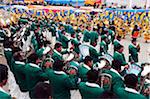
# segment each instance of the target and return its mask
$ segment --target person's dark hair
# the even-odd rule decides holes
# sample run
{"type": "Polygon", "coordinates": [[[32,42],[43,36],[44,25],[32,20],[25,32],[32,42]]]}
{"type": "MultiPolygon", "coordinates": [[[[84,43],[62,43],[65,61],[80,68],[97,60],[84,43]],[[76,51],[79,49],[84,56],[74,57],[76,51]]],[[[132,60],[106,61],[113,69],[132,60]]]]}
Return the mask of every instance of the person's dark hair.
{"type": "Polygon", "coordinates": [[[84,60],[84,63],[87,64],[88,62],[93,60],[92,57],[88,56],[86,56],[84,60]]]}
{"type": "Polygon", "coordinates": [[[55,61],[53,65],[53,69],[57,71],[62,71],[62,70],[65,65],[63,60],[58,60],[56,61],[55,61]]]}
{"type": "Polygon", "coordinates": [[[122,37],[118,35],[116,38],[119,39],[122,37]]]}
{"type": "Polygon", "coordinates": [[[8,78],[8,69],[6,65],[2,64],[0,64],[0,84],[3,80],[7,80],[8,78]]]}
{"type": "Polygon", "coordinates": [[[121,70],[121,63],[119,61],[115,60],[113,60],[112,63],[112,68],[116,70],[121,70]]]}
{"type": "Polygon", "coordinates": [[[135,40],[137,39],[132,39],[131,43],[132,41],[132,43],[137,41],[135,40]]]}
{"type": "Polygon", "coordinates": [[[124,82],[127,87],[135,89],[137,85],[138,81],[138,77],[134,74],[127,74],[124,78],[124,82]]]}
{"type": "Polygon", "coordinates": [[[87,72],[87,76],[88,82],[93,83],[95,83],[97,81],[98,77],[98,71],[94,70],[90,70],[87,72]]]}
{"type": "Polygon", "coordinates": [[[36,63],[37,58],[38,60],[38,55],[37,57],[36,53],[32,53],[28,58],[28,63],[36,63]]]}
{"type": "Polygon", "coordinates": [[[41,82],[37,83],[37,84],[34,88],[32,92],[31,90],[32,98],[35,99],[49,99],[49,96],[51,96],[51,85],[47,83],[41,82]]]}
{"type": "Polygon", "coordinates": [[[60,43],[56,43],[54,47],[54,49],[56,49],[62,46],[62,44],[60,43]]]}
{"type": "Polygon", "coordinates": [[[100,96],[100,99],[120,99],[118,97],[114,92],[110,91],[106,90],[108,91],[104,91],[100,96]]]}
{"type": "Polygon", "coordinates": [[[120,50],[123,46],[122,45],[118,45],[116,48],[116,50],[120,50]]]}

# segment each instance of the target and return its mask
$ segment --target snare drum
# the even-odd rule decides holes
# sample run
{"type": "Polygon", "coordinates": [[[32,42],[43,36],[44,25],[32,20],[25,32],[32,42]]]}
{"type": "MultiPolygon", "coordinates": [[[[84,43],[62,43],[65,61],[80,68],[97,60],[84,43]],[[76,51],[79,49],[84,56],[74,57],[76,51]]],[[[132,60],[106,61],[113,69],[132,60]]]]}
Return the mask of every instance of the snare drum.
{"type": "Polygon", "coordinates": [[[138,76],[141,71],[142,71],[142,67],[140,65],[136,64],[132,64],[128,67],[130,68],[126,71],[128,73],[126,74],[131,74],[132,73],[138,76]]]}

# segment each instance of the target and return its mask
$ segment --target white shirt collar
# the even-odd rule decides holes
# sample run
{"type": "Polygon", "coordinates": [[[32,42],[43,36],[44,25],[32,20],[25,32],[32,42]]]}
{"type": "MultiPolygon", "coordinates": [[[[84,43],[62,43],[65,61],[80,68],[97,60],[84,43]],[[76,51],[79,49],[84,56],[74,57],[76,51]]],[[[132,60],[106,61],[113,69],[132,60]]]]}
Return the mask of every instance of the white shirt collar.
{"type": "Polygon", "coordinates": [[[63,71],[54,71],[55,74],[67,74],[63,71]]]}
{"type": "Polygon", "coordinates": [[[118,71],[112,68],[109,70],[115,73],[121,77],[121,76],[118,72],[118,71]]]}
{"type": "Polygon", "coordinates": [[[38,65],[31,63],[28,64],[33,67],[40,68],[38,65]]]}
{"type": "Polygon", "coordinates": [[[86,82],[85,84],[90,87],[95,87],[100,88],[100,86],[98,84],[94,83],[86,82]]]}
{"type": "Polygon", "coordinates": [[[88,65],[84,64],[83,63],[83,67],[84,67],[89,70],[91,70],[91,69],[88,65]]]}
{"type": "Polygon", "coordinates": [[[56,50],[54,48],[54,52],[61,56],[62,56],[62,54],[56,50]]]}
{"type": "Polygon", "coordinates": [[[113,40],[119,43],[121,42],[117,39],[113,40]]]}
{"type": "Polygon", "coordinates": [[[4,93],[9,94],[1,87],[0,86],[0,91],[4,93]]]}
{"type": "Polygon", "coordinates": [[[134,93],[139,94],[139,92],[138,92],[134,89],[131,88],[125,87],[125,91],[131,92],[134,93]]]}
{"type": "Polygon", "coordinates": [[[25,63],[24,62],[16,61],[14,62],[17,64],[25,65],[25,63]]]}

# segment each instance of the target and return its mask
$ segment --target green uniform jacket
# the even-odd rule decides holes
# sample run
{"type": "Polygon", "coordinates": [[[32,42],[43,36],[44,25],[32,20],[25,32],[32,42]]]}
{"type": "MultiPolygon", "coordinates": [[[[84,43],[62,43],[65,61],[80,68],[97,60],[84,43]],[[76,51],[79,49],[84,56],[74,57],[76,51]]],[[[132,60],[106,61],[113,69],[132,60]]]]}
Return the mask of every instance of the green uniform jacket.
{"type": "Polygon", "coordinates": [[[92,31],[91,33],[90,31],[90,43],[97,42],[98,38],[98,33],[96,31],[92,31]]]}
{"type": "Polygon", "coordinates": [[[97,50],[92,46],[90,46],[89,49],[90,56],[94,59],[93,60],[94,63],[98,62],[98,58],[101,54],[97,52],[97,50]]]}
{"type": "Polygon", "coordinates": [[[66,49],[67,47],[68,49],[68,44],[69,40],[65,35],[61,35],[61,39],[62,47],[66,49]]]}
{"type": "Polygon", "coordinates": [[[13,71],[13,65],[12,67],[13,59],[12,60],[13,56],[12,49],[10,48],[5,48],[4,51],[5,57],[7,61],[8,66],[9,66],[11,71],[13,71]]]}
{"type": "Polygon", "coordinates": [[[79,76],[81,79],[81,81],[86,82],[87,80],[87,74],[86,76],[87,73],[91,68],[86,65],[87,64],[83,64],[79,67],[79,71],[77,72],[79,72],[79,76]]]}
{"type": "Polygon", "coordinates": [[[89,42],[90,38],[90,34],[88,30],[84,30],[83,33],[84,36],[83,39],[84,42],[89,42]]]}
{"type": "Polygon", "coordinates": [[[147,98],[137,92],[135,89],[125,87],[127,88],[123,89],[125,88],[120,88],[117,90],[117,94],[119,97],[119,99],[145,99],[147,98]]]}
{"type": "MultiPolygon", "coordinates": [[[[118,72],[115,71],[117,70],[111,69],[109,70],[104,70],[103,73],[106,73],[111,75],[112,76],[112,80],[111,89],[113,92],[117,92],[117,89],[120,88],[124,88],[124,84],[123,80],[121,76],[118,72]]],[[[106,88],[106,90],[107,90],[107,89],[106,88]]]]}
{"type": "Polygon", "coordinates": [[[100,87],[98,84],[94,83],[85,82],[81,82],[79,85],[79,90],[81,94],[82,98],[83,99],[99,99],[99,97],[103,92],[104,90],[101,88],[100,87]]]}
{"type": "Polygon", "coordinates": [[[113,55],[114,60],[118,62],[121,66],[127,65],[125,58],[123,53],[118,53],[120,52],[115,51],[114,56],[113,55]]]}
{"type": "Polygon", "coordinates": [[[114,41],[114,51],[116,51],[116,48],[120,45],[121,45],[119,41],[116,39],[114,41]]]}
{"type": "Polygon", "coordinates": [[[54,51],[54,52],[52,56],[52,59],[55,61],[59,60],[63,60],[62,54],[55,50],[54,51]]]}
{"type": "Polygon", "coordinates": [[[72,78],[64,72],[62,71],[54,71],[50,69],[46,69],[46,72],[48,76],[48,78],[52,86],[52,91],[53,89],[52,93],[52,97],[55,99],[70,99],[71,97],[70,91],[72,88],[76,88],[76,86],[75,79],[72,78]]]}
{"type": "Polygon", "coordinates": [[[36,52],[38,50],[39,46],[35,36],[32,36],[31,43],[32,43],[35,50],[36,52]]]}
{"type": "Polygon", "coordinates": [[[11,96],[6,93],[2,91],[1,90],[0,88],[0,99],[12,99],[11,96]]]}
{"type": "Polygon", "coordinates": [[[25,65],[25,70],[24,68],[25,76],[25,83],[27,84],[27,88],[29,91],[32,90],[32,89],[38,82],[43,81],[47,79],[47,76],[38,65],[31,63],[29,63],[25,65]]]}
{"type": "Polygon", "coordinates": [[[100,44],[100,53],[107,53],[108,47],[108,46],[105,41],[102,41],[100,44]]]}
{"type": "Polygon", "coordinates": [[[26,79],[25,71],[26,73],[25,68],[25,63],[24,62],[16,61],[15,62],[13,68],[14,66],[14,76],[17,84],[18,84],[21,91],[24,92],[28,91],[27,84],[25,81],[26,79]]]}
{"type": "Polygon", "coordinates": [[[129,47],[129,54],[132,56],[129,57],[129,61],[133,60],[134,62],[138,62],[138,51],[137,47],[132,44],[130,44],[129,47]]]}

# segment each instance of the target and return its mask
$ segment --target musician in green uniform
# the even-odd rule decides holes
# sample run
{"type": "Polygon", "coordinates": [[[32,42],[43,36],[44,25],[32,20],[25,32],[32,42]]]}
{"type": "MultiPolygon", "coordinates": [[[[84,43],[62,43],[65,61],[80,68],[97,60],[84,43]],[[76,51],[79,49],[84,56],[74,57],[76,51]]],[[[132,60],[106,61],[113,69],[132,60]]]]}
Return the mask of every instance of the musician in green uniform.
{"type": "Polygon", "coordinates": [[[86,26],[86,28],[83,32],[83,41],[85,42],[89,42],[90,40],[90,31],[91,27],[90,26],[86,26]]]}
{"type": "Polygon", "coordinates": [[[137,48],[137,44],[136,39],[133,39],[131,44],[130,44],[128,48],[129,48],[129,61],[132,62],[138,62],[138,55],[139,49],[137,48]]]}
{"type": "Polygon", "coordinates": [[[111,85],[111,87],[112,88],[108,89],[107,86],[104,86],[105,90],[110,90],[114,92],[116,92],[118,88],[124,88],[124,84],[122,76],[120,75],[121,71],[120,65],[117,61],[113,61],[112,64],[112,68],[108,69],[105,69],[101,72],[104,73],[109,74],[112,78],[110,87],[111,85]]]}
{"type": "Polygon", "coordinates": [[[117,95],[118,95],[120,99],[146,99],[146,97],[142,95],[136,90],[138,83],[138,77],[134,74],[127,74],[124,78],[124,82],[126,86],[125,88],[118,88],[117,91],[117,95]]]}
{"type": "Polygon", "coordinates": [[[89,70],[91,70],[93,64],[93,60],[92,57],[88,56],[86,56],[84,60],[84,63],[80,66],[78,70],[79,70],[79,76],[81,79],[81,81],[86,82],[87,80],[87,76],[86,75],[89,70]]]}
{"type": "Polygon", "coordinates": [[[52,55],[53,60],[55,61],[59,60],[63,60],[63,58],[61,52],[62,48],[62,44],[60,43],[56,43],[54,49],[54,51],[52,55]]]}
{"type": "Polygon", "coordinates": [[[89,48],[89,53],[90,55],[93,59],[93,63],[95,63],[99,61],[98,57],[102,54],[98,53],[96,49],[95,48],[97,44],[96,40],[94,43],[94,40],[91,44],[91,46],[89,48]]]}
{"type": "Polygon", "coordinates": [[[117,47],[122,44],[120,43],[121,39],[121,36],[118,35],[114,41],[113,44],[114,42],[114,52],[115,52],[117,47]]]}
{"type": "Polygon", "coordinates": [[[123,53],[124,47],[121,45],[119,45],[114,53],[114,57],[113,55],[114,60],[118,62],[120,65],[121,66],[125,66],[126,65],[127,66],[128,65],[125,59],[125,57],[123,53]]]}
{"type": "Polygon", "coordinates": [[[3,88],[3,86],[5,86],[7,82],[8,78],[8,70],[7,66],[3,65],[4,64],[0,64],[0,98],[3,99],[11,99],[11,97],[3,88]]]}
{"type": "Polygon", "coordinates": [[[96,30],[97,30],[97,27],[95,27],[94,26],[93,31],[90,32],[90,44],[94,42],[97,42],[98,40],[98,34],[96,30]]]}
{"type": "Polygon", "coordinates": [[[81,94],[82,98],[83,99],[98,99],[101,94],[102,94],[104,90],[101,88],[100,87],[96,82],[98,79],[98,71],[94,70],[89,70],[87,73],[87,82],[80,82],[79,86],[79,90],[81,94]]]}
{"type": "Polygon", "coordinates": [[[101,55],[102,54],[106,54],[108,50],[108,39],[106,35],[102,35],[101,37],[100,50],[101,55]]]}
{"type": "Polygon", "coordinates": [[[24,92],[28,91],[26,82],[24,81],[26,80],[25,75],[25,66],[26,64],[24,59],[23,61],[23,58],[21,54],[23,52],[18,52],[16,53],[15,53],[13,57],[14,59],[13,68],[14,72],[13,73],[17,84],[18,84],[21,91],[24,92]]]}
{"type": "Polygon", "coordinates": [[[38,59],[37,55],[35,53],[31,54],[28,58],[28,62],[25,66],[24,70],[25,78],[25,82],[27,85],[27,89],[30,91],[38,82],[47,80],[47,75],[43,72],[42,68],[39,67],[39,65],[37,65],[38,59]]]}
{"type": "Polygon", "coordinates": [[[44,71],[47,73],[48,77],[49,80],[52,86],[52,91],[53,89],[52,93],[52,97],[55,99],[70,99],[71,97],[70,90],[75,88],[77,87],[76,83],[76,79],[71,76],[67,75],[63,70],[64,66],[65,66],[64,61],[60,60],[58,60],[54,62],[53,66],[53,70],[49,68],[50,66],[50,65],[48,66],[47,64],[46,68],[48,68],[44,71]]]}

